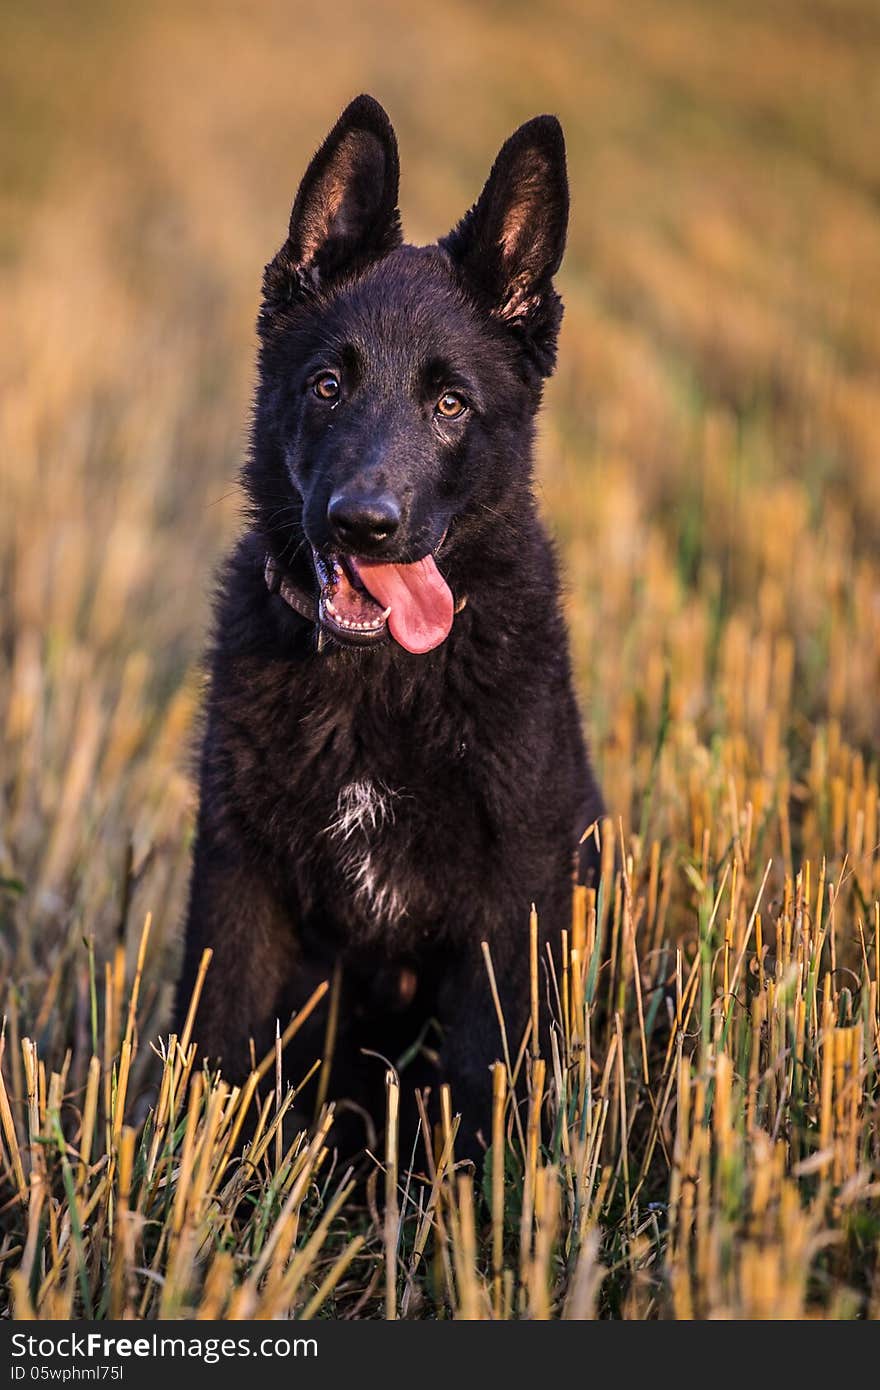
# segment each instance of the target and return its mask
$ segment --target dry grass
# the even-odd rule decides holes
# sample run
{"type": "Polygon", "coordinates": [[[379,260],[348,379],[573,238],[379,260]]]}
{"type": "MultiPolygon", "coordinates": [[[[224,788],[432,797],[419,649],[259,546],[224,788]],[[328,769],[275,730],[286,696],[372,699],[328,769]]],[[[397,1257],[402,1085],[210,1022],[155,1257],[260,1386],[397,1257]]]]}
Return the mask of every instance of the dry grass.
{"type": "Polygon", "coordinates": [[[444,23],[393,0],[292,14],[270,0],[255,19],[233,5],[43,4],[5,11],[0,67],[8,109],[0,133],[4,321],[0,488],[0,968],[5,1028],[0,1076],[0,1265],[17,1313],[237,1316],[876,1316],[880,1310],[877,690],[880,677],[880,220],[876,163],[878,19],[870,0],[721,7],[691,1],[446,7],[444,23]],[[365,1210],[315,1133],[283,1152],[271,1072],[240,1093],[201,1072],[186,1039],[161,1044],[174,972],[194,799],[188,771],[210,568],[233,531],[259,269],[279,239],[298,172],[337,109],[362,88],[386,101],[402,138],[405,218],[417,238],[443,230],[472,198],[495,147],[517,120],[549,107],[566,123],[575,198],[561,369],[550,389],[541,447],[541,490],[566,563],[573,648],[599,773],[613,814],[601,900],[575,902],[562,979],[536,967],[536,1003],[559,1019],[552,1057],[510,1038],[496,1073],[494,1136],[484,1192],[454,1165],[454,1095],[443,1132],[414,1156],[397,1153],[393,1122],[376,1161],[384,1212],[365,1210]],[[231,1159],[235,1127],[257,1103],[263,1126],[244,1167],[231,1159]],[[513,1111],[508,1071],[527,1072],[530,1105],[513,1111]]]}

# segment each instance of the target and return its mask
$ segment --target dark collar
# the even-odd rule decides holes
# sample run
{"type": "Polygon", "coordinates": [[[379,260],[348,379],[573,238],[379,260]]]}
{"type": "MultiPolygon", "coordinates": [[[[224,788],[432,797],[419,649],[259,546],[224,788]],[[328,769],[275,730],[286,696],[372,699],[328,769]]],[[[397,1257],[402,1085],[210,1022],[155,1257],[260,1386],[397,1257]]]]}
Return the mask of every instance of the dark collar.
{"type": "Polygon", "coordinates": [[[290,607],[311,623],[317,623],[318,619],[317,601],[314,596],[298,586],[288,577],[282,575],[274,559],[268,554],[265,559],[264,574],[266,586],[270,593],[280,595],[290,607]]]}

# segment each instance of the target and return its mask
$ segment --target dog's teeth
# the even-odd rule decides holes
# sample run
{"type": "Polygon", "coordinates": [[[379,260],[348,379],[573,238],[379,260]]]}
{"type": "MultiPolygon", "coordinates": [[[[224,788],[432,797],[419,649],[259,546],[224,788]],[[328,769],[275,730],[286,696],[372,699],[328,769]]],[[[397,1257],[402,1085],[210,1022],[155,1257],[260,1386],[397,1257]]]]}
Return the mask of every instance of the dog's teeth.
{"type": "Polygon", "coordinates": [[[335,625],[342,630],[353,632],[360,632],[371,635],[380,631],[385,624],[391,611],[390,607],[383,610],[379,616],[373,619],[357,620],[347,617],[339,610],[330,597],[325,597],[322,602],[323,612],[332,619],[335,625]]]}

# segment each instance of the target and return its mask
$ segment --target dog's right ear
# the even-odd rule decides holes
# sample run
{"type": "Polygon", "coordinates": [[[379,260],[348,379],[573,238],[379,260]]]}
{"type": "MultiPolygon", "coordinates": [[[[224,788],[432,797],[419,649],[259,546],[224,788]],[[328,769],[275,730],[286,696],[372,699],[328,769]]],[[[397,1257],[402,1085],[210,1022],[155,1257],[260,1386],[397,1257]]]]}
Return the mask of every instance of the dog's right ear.
{"type": "Polygon", "coordinates": [[[371,97],[363,94],[349,104],[311,161],[294,200],[287,241],[264,272],[264,315],[329,284],[341,275],[384,256],[402,241],[398,207],[399,160],[395,135],[385,110],[371,97]]]}

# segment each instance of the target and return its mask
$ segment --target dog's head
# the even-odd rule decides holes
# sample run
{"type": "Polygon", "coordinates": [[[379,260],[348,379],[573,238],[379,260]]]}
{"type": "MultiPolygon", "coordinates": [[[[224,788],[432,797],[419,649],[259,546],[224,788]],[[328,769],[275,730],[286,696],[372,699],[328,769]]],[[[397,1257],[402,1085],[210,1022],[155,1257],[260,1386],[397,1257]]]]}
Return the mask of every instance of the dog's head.
{"type": "Polygon", "coordinates": [[[287,240],[265,272],[259,327],[261,346],[254,451],[247,482],[267,547],[283,570],[307,547],[318,581],[320,621],[338,642],[369,645],[390,637],[409,652],[426,653],[447,638],[454,619],[457,563],[480,550],[505,501],[521,500],[529,486],[532,425],[544,378],[552,371],[562,309],[551,280],[562,259],[569,211],[563,135],[555,117],[541,116],[523,125],[502,147],[478,201],[451,233],[430,248],[403,246],[397,202],[399,166],[395,135],[384,110],[368,96],[351,103],[314,157],[295,198],[287,240]]]}

